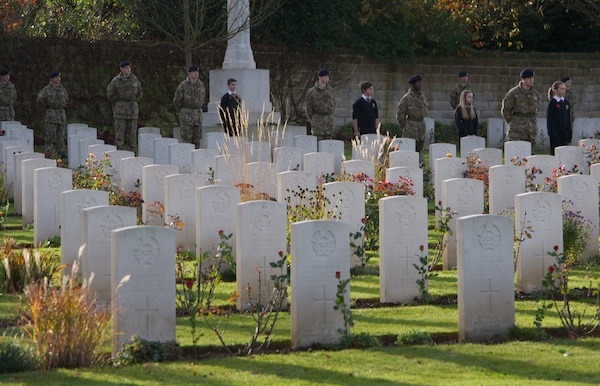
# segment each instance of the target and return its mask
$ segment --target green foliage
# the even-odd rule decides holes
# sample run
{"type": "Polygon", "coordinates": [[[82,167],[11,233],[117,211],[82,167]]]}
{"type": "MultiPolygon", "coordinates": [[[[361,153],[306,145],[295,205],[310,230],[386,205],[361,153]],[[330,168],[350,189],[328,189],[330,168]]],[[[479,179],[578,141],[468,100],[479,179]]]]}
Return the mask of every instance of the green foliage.
{"type": "Polygon", "coordinates": [[[0,374],[5,373],[12,373],[36,370],[39,366],[39,363],[32,348],[22,346],[14,340],[0,342],[0,374]]]}
{"type": "Polygon", "coordinates": [[[341,278],[341,272],[337,270],[335,274],[337,281],[338,279],[337,290],[335,300],[334,310],[338,311],[342,314],[344,321],[344,328],[338,330],[338,332],[342,338],[349,338],[351,334],[350,333],[350,328],[354,326],[354,322],[351,309],[345,298],[348,288],[347,288],[350,282],[350,278],[344,279],[341,278]]]}
{"type": "Polygon", "coordinates": [[[414,330],[409,331],[411,332],[405,333],[400,335],[397,342],[398,345],[406,346],[419,345],[423,345],[430,344],[432,339],[431,334],[425,331],[419,330],[420,331],[414,330]]]}
{"type": "Polygon", "coordinates": [[[59,236],[52,236],[46,240],[44,244],[44,247],[47,248],[59,248],[61,245],[61,237],[59,236]]]}
{"type": "Polygon", "coordinates": [[[428,290],[428,286],[429,278],[432,277],[437,276],[437,274],[430,271],[429,269],[428,254],[423,253],[425,248],[422,244],[420,247],[421,254],[416,256],[419,258],[419,265],[413,264],[414,267],[417,271],[419,278],[415,281],[418,286],[420,295],[420,300],[422,304],[427,304],[430,299],[430,295],[428,290]]]}
{"type": "Polygon", "coordinates": [[[341,346],[345,349],[358,348],[367,348],[378,347],[381,345],[379,341],[376,337],[372,335],[367,332],[362,332],[360,333],[352,333],[347,336],[342,336],[341,342],[341,346]]]}
{"type": "Polygon", "coordinates": [[[141,338],[137,335],[133,335],[128,343],[125,343],[117,355],[113,363],[116,366],[120,366],[153,362],[163,362],[175,360],[179,354],[179,347],[177,343],[173,341],[169,342],[165,342],[149,341],[141,338]]]}
{"type": "Polygon", "coordinates": [[[582,254],[586,249],[593,226],[590,220],[585,219],[580,211],[571,211],[572,202],[563,199],[563,236],[564,254],[566,257],[566,262],[569,264],[578,264],[582,254]]]}

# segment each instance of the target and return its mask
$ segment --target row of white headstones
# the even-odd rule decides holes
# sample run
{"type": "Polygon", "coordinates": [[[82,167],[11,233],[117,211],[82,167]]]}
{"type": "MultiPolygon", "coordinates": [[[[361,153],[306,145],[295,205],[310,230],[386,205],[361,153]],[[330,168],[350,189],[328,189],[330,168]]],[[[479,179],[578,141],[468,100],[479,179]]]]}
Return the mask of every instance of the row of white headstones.
{"type": "MultiPolygon", "coordinates": [[[[275,273],[268,263],[277,260],[279,251],[287,251],[285,198],[301,188],[314,191],[324,166],[329,167],[332,154],[299,147],[307,143],[317,145],[314,136],[294,135],[294,144],[303,152],[301,166],[311,165],[310,160],[322,152],[329,162],[318,164],[313,171],[299,170],[276,173],[278,164],[265,161],[264,151],[271,157],[271,149],[253,152],[254,142],[233,141],[217,133],[214,148],[189,151],[203,162],[170,165],[155,163],[155,159],[109,148],[94,148],[102,144],[88,144],[87,151],[101,158],[105,152],[115,166],[113,176],[126,191],[140,180],[142,197],[147,204],[158,200],[165,204],[165,216],[179,216],[186,225],[182,231],[154,226],[136,226],[136,211],[132,208],[108,205],[107,192],[72,189],[72,171],[25,148],[15,153],[12,145],[1,150],[12,155],[16,178],[20,192],[24,225],[34,223],[34,241],[36,245],[55,235],[61,235],[61,257],[67,265],[80,258],[84,277],[94,272],[93,287],[102,303],[112,302],[114,317],[114,352],[135,333],[149,340],[170,340],[175,338],[174,262],[175,244],[189,250],[216,252],[219,229],[232,234],[237,264],[238,309],[246,309],[258,299],[249,299],[244,289],[249,285],[268,298],[272,289],[268,279],[275,273]],[[260,186],[263,180],[277,185],[277,201],[253,201],[240,204],[240,190],[230,185],[243,177],[260,186]],[[256,154],[262,161],[243,164],[256,154]],[[214,178],[207,170],[214,167],[214,178]]],[[[504,334],[514,322],[513,239],[525,223],[534,229],[533,238],[522,241],[517,267],[517,288],[527,293],[540,288],[542,276],[554,261],[547,253],[556,244],[562,252],[562,198],[571,199],[574,211],[580,210],[595,226],[587,253],[598,252],[598,179],[592,175],[574,175],[558,178],[558,193],[525,192],[525,167],[512,165],[495,165],[490,168],[490,214],[514,208],[516,224],[509,217],[483,214],[483,182],[460,177],[467,166],[452,144],[432,144],[429,149],[433,159],[436,196],[456,213],[450,224],[453,231],[444,254],[444,268],[459,267],[459,328],[461,339],[484,339],[504,334]]],[[[340,313],[333,310],[337,284],[336,273],[347,279],[350,265],[357,263],[348,245],[348,233],[359,230],[364,213],[364,185],[357,182],[335,182],[322,185],[338,221],[309,221],[292,226],[292,341],[294,346],[335,342],[344,323],[340,313]]],[[[410,139],[399,139],[398,146],[413,147],[391,153],[390,164],[397,165],[387,170],[388,181],[403,175],[421,186],[420,194],[387,198],[380,201],[380,293],[382,302],[409,302],[420,295],[417,284],[419,256],[427,253],[427,200],[422,197],[423,171],[413,164],[419,158],[410,139]]],[[[466,137],[461,140],[461,151],[483,144],[480,156],[489,166],[502,161],[485,155],[499,149],[486,149],[484,138],[466,137]]],[[[557,156],[528,156],[528,166],[536,165],[545,172],[563,162],[558,160],[563,149],[557,149],[557,156]]],[[[340,161],[340,169],[374,175],[374,162],[364,160],[340,161]]],[[[506,154],[524,156],[531,153],[528,143],[505,143],[506,154]]],[[[87,127],[78,126],[70,136],[69,155],[75,145],[81,154],[82,139],[73,140],[87,127]]],[[[367,149],[377,149],[378,137],[365,137],[360,145],[367,149]]],[[[177,143],[167,145],[170,160],[177,159],[177,143]]],[[[146,136],[158,133],[141,131],[139,148],[142,153],[146,136]]],[[[154,151],[161,146],[161,138],[154,137],[154,151]]],[[[336,141],[321,141],[320,151],[336,141]]],[[[363,149],[353,152],[359,157],[370,152],[363,149]]],[[[564,147],[585,156],[579,147],[564,147]]],[[[285,152],[274,148],[274,156],[285,152]]]]}

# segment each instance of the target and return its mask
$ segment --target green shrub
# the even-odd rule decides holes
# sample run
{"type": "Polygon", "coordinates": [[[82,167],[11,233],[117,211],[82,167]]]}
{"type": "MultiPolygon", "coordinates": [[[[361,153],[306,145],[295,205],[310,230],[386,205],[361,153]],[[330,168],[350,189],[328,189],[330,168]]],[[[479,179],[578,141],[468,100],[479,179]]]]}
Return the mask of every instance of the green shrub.
{"type": "Polygon", "coordinates": [[[431,343],[431,334],[425,331],[410,330],[410,332],[402,334],[399,338],[397,344],[405,346],[416,345],[423,345],[431,343]]]}
{"type": "Polygon", "coordinates": [[[144,340],[137,335],[134,335],[120,350],[115,358],[114,365],[118,366],[142,363],[171,361],[177,358],[179,354],[179,345],[175,342],[160,342],[144,340]]]}
{"type": "Polygon", "coordinates": [[[20,345],[12,339],[11,341],[6,341],[0,342],[0,374],[5,373],[12,373],[35,370],[39,367],[39,363],[32,348],[27,348],[20,345]]]}

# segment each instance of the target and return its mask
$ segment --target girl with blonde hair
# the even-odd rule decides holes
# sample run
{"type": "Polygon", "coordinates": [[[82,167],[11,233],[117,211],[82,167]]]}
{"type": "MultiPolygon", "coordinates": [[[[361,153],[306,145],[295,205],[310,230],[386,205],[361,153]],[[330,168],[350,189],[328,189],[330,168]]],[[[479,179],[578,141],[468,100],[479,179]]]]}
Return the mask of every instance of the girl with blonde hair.
{"type": "Polygon", "coordinates": [[[469,135],[477,135],[478,131],[478,118],[476,110],[473,104],[474,99],[472,90],[463,90],[460,95],[459,104],[455,111],[455,121],[459,137],[463,137],[469,135]]]}
{"type": "Polygon", "coordinates": [[[568,100],[564,98],[566,91],[566,86],[564,82],[556,80],[548,90],[548,95],[549,103],[547,109],[547,130],[550,140],[551,154],[555,155],[555,148],[559,146],[566,146],[571,142],[573,130],[572,132],[570,113],[570,105],[568,100]]]}

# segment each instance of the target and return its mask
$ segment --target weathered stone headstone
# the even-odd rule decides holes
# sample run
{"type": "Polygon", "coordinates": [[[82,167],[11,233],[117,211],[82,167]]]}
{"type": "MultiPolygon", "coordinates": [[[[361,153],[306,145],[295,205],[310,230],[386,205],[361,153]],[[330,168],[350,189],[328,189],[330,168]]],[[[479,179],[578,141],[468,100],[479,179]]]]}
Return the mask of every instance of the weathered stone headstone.
{"type": "Polygon", "coordinates": [[[473,135],[468,135],[460,138],[460,157],[466,158],[472,151],[476,149],[485,148],[485,142],[486,144],[485,138],[473,135]]]}
{"type": "Polygon", "coordinates": [[[141,188],[136,187],[137,184],[141,185],[143,174],[143,166],[153,165],[153,159],[146,157],[127,157],[120,160],[120,182],[119,186],[124,192],[139,191],[141,194],[141,188]]]}
{"type": "Polygon", "coordinates": [[[456,226],[457,218],[475,214],[482,214],[484,209],[484,200],[483,196],[484,192],[483,185],[483,181],[467,178],[455,178],[442,181],[442,208],[450,208],[453,214],[449,222],[451,232],[445,236],[447,242],[443,254],[443,269],[446,270],[456,267],[457,261],[457,249],[456,226]]]}
{"type": "Polygon", "coordinates": [[[389,168],[398,167],[419,167],[419,153],[415,151],[400,150],[394,151],[389,153],[389,168]]]}
{"type": "MultiPolygon", "coordinates": [[[[291,255],[302,258],[292,258],[291,268],[291,323],[292,347],[306,347],[316,343],[323,344],[331,344],[338,343],[340,339],[339,329],[344,329],[344,318],[340,311],[334,310],[338,280],[345,280],[350,278],[350,265],[347,257],[350,253],[348,241],[348,224],[334,221],[318,220],[297,222],[291,225],[291,255]],[[339,279],[335,278],[339,272],[339,279]]],[[[350,285],[347,285],[344,295],[344,302],[349,308],[350,296],[350,285]]]]}
{"type": "Polygon", "coordinates": [[[97,297],[98,303],[104,306],[110,306],[111,296],[111,231],[121,228],[135,226],[137,217],[136,208],[113,205],[102,205],[85,208],[82,212],[81,241],[82,245],[78,252],[78,256],[81,261],[81,276],[88,279],[93,272],[94,278],[90,284],[90,289],[97,297]]]}
{"type": "Polygon", "coordinates": [[[165,202],[165,176],[178,174],[178,167],[174,165],[155,164],[142,167],[142,184],[141,195],[144,202],[142,205],[142,222],[149,225],[156,225],[161,226],[165,223],[167,219],[163,218],[164,213],[160,216],[151,214],[156,213],[158,208],[157,204],[164,206],[165,202]]]}
{"type": "MultiPolygon", "coordinates": [[[[34,171],[39,168],[56,167],[56,160],[46,159],[41,157],[39,158],[23,160],[22,163],[22,187],[21,191],[22,203],[22,223],[23,227],[32,224],[34,221],[34,171]]],[[[58,202],[59,208],[60,206],[60,202],[58,202]]]]}
{"type": "Polygon", "coordinates": [[[73,264],[77,258],[82,244],[83,228],[83,210],[89,207],[101,205],[108,205],[108,192],[98,190],[80,189],[68,190],[61,193],[60,231],[61,243],[60,249],[61,253],[61,263],[65,265],[67,269],[62,273],[67,276],[73,264]]]}
{"type": "Polygon", "coordinates": [[[599,205],[598,188],[598,182],[594,176],[573,174],[557,178],[557,192],[562,196],[563,200],[568,200],[570,205],[569,211],[572,212],[569,216],[574,216],[581,215],[584,221],[589,221],[591,226],[590,233],[588,238],[586,247],[581,256],[582,260],[598,255],[599,247],[598,239],[599,235],[599,216],[598,209],[599,205]]]}
{"type": "MultiPolygon", "coordinates": [[[[23,185],[22,180],[23,172],[23,168],[22,161],[29,159],[44,159],[44,153],[18,153],[13,156],[14,158],[14,174],[15,176],[13,188],[14,188],[14,198],[15,214],[20,215],[22,214],[22,193],[23,185]]],[[[54,165],[47,165],[50,166],[56,166],[55,162],[54,165]]]]}
{"type": "Polygon", "coordinates": [[[138,335],[144,340],[166,342],[175,340],[176,315],[175,294],[175,237],[173,229],[163,227],[136,226],[113,230],[111,237],[111,281],[112,299],[111,303],[112,316],[112,353],[114,357],[125,343],[129,341],[133,335],[138,335]]]}
{"type": "Polygon", "coordinates": [[[532,154],[531,143],[527,141],[509,141],[504,143],[504,164],[511,164],[511,160],[516,157],[524,159],[532,154]]]}
{"type": "Polygon", "coordinates": [[[380,255],[380,302],[385,303],[407,303],[421,296],[417,282],[421,278],[416,267],[421,267],[420,256],[427,256],[428,252],[427,233],[427,199],[422,197],[406,196],[385,197],[379,201],[380,255]]]}
{"type": "Polygon", "coordinates": [[[34,169],[34,192],[33,207],[34,229],[34,246],[38,247],[52,236],[61,236],[61,193],[68,190],[72,189],[72,170],[64,168],[49,167],[49,168],[34,169]]]}
{"type": "Polygon", "coordinates": [[[459,334],[459,341],[488,341],[492,339],[505,338],[515,322],[514,277],[512,220],[506,216],[484,215],[472,215],[458,218],[457,223],[458,253],[458,304],[459,316],[458,320],[459,334]]]}
{"type": "Polygon", "coordinates": [[[285,203],[258,200],[237,204],[236,239],[236,279],[238,296],[237,305],[237,310],[262,309],[256,305],[267,306],[273,295],[273,282],[270,275],[279,275],[283,273],[277,268],[272,268],[269,263],[281,260],[280,253],[285,253],[287,247],[286,230],[287,215],[285,203]]]}
{"type": "Polygon", "coordinates": [[[556,264],[556,259],[548,254],[556,245],[557,253],[561,253],[563,249],[562,202],[562,198],[559,194],[547,192],[532,192],[515,195],[515,236],[520,242],[517,259],[517,287],[519,291],[530,293],[542,289],[542,280],[551,265],[556,264]],[[532,227],[531,238],[524,236],[523,231],[527,227],[532,227]]]}
{"type": "Polygon", "coordinates": [[[165,222],[169,223],[177,219],[183,221],[183,229],[176,230],[176,244],[178,248],[187,251],[196,251],[196,198],[195,194],[196,188],[201,187],[205,185],[205,178],[199,175],[185,174],[174,174],[165,177],[165,222]]]}
{"type": "Polygon", "coordinates": [[[318,152],[330,153],[334,155],[334,173],[338,176],[341,172],[341,164],[344,159],[344,142],[340,140],[322,140],[318,142],[318,152]]]}
{"type": "Polygon", "coordinates": [[[168,150],[169,164],[178,166],[180,173],[192,173],[192,153],[195,149],[195,145],[188,143],[174,143],[168,146],[168,150]]]}
{"type": "Polygon", "coordinates": [[[138,133],[138,156],[150,158],[154,160],[155,154],[155,139],[163,138],[160,134],[150,133],[138,133]]]}
{"type": "Polygon", "coordinates": [[[516,194],[525,193],[526,179],[525,172],[525,168],[514,165],[496,165],[489,168],[489,213],[495,215],[501,214],[506,215],[514,211],[514,198],[516,194]]]}
{"type": "Polygon", "coordinates": [[[446,158],[449,154],[451,156],[447,158],[454,157],[456,157],[456,145],[448,143],[435,143],[430,145],[429,146],[429,156],[430,168],[431,172],[435,174],[436,167],[435,162],[438,158],[446,158]]]}
{"type": "Polygon", "coordinates": [[[294,147],[278,147],[274,149],[273,162],[277,164],[280,171],[302,170],[302,158],[303,158],[301,149],[294,147]]]}
{"type": "Polygon", "coordinates": [[[411,180],[413,184],[412,189],[416,197],[423,197],[424,190],[423,177],[423,170],[417,167],[395,167],[386,169],[386,181],[393,183],[398,183],[400,177],[406,178],[411,180]]]}

